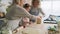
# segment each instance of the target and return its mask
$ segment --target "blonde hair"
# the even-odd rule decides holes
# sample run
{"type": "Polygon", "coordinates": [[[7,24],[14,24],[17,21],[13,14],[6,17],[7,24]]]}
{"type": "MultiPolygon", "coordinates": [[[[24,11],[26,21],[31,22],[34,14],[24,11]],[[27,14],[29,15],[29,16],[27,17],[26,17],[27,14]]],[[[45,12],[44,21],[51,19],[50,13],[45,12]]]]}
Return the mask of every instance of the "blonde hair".
{"type": "Polygon", "coordinates": [[[40,0],[36,0],[32,0],[32,4],[36,1],[39,3],[40,3],[40,0]]]}

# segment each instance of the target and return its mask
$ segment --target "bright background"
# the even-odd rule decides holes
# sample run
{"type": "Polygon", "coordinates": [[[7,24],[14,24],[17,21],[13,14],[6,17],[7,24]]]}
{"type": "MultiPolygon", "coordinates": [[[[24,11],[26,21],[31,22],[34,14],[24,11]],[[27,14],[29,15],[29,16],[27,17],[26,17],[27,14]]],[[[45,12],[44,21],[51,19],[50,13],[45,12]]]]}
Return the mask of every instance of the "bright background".
{"type": "MultiPolygon", "coordinates": [[[[60,0],[55,0],[57,1],[53,0],[45,0],[41,1],[41,7],[46,16],[45,17],[44,19],[48,18],[49,15],[53,15],[60,16],[60,0]]],[[[12,2],[12,0],[2,0],[0,3],[1,3],[0,6],[2,5],[2,7],[0,7],[0,8],[4,9],[8,8],[6,7],[9,6],[12,2]]],[[[31,4],[31,0],[25,0],[25,3],[27,3],[31,4]]]]}
{"type": "MultiPolygon", "coordinates": [[[[51,1],[47,0],[46,1],[44,0],[42,1],[41,2],[41,7],[46,16],[43,18],[46,19],[50,16],[48,15],[51,15],[60,16],[60,0],[55,0],[57,1],[53,0],[49,0],[51,1]]],[[[6,6],[9,6],[12,2],[12,0],[2,0],[0,3],[0,11],[6,12],[6,8],[9,8],[6,6]]],[[[57,24],[44,24],[47,29],[49,26],[53,26],[52,27],[57,24]]],[[[25,3],[27,3],[31,4],[31,0],[26,0],[25,3]]]]}

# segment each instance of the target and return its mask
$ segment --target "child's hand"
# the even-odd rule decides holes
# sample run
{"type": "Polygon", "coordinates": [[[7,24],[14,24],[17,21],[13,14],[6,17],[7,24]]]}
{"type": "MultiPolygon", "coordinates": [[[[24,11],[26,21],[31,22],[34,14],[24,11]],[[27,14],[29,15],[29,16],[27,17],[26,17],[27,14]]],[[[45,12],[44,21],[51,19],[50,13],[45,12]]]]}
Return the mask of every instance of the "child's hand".
{"type": "Polygon", "coordinates": [[[23,18],[23,22],[29,22],[29,18],[23,18]]]}
{"type": "Polygon", "coordinates": [[[2,12],[0,12],[0,17],[3,17],[4,16],[2,12]]]}
{"type": "Polygon", "coordinates": [[[42,20],[42,16],[38,16],[41,18],[42,20]]]}
{"type": "Polygon", "coordinates": [[[41,16],[37,16],[37,19],[41,19],[41,16]]]}

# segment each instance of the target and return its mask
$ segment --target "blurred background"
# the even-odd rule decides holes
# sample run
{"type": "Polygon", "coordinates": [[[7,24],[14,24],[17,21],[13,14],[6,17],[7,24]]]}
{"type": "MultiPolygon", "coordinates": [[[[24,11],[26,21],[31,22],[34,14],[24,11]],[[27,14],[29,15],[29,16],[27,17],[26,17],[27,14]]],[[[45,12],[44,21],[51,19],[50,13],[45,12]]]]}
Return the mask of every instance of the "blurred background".
{"type": "MultiPolygon", "coordinates": [[[[59,16],[60,16],[60,0],[41,0],[41,7],[43,11],[45,14],[45,18],[43,19],[47,19],[50,15],[59,16]]],[[[4,12],[6,8],[7,9],[9,5],[13,4],[12,3],[12,0],[0,0],[0,9],[2,12],[2,8],[4,12]]],[[[31,4],[31,0],[25,0],[25,3],[27,3],[31,4]]]]}

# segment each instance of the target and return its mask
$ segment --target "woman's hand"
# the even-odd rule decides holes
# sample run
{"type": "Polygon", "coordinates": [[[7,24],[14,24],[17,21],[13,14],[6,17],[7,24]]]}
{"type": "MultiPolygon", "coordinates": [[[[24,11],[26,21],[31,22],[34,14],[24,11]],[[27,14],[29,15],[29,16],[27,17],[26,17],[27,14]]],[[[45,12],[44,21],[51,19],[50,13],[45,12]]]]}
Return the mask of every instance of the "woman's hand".
{"type": "Polygon", "coordinates": [[[22,26],[13,31],[13,34],[18,32],[24,27],[22,26]]]}
{"type": "Polygon", "coordinates": [[[18,30],[14,30],[13,33],[13,34],[18,32],[18,30]]]}

